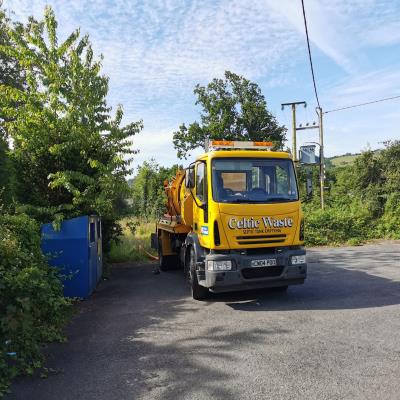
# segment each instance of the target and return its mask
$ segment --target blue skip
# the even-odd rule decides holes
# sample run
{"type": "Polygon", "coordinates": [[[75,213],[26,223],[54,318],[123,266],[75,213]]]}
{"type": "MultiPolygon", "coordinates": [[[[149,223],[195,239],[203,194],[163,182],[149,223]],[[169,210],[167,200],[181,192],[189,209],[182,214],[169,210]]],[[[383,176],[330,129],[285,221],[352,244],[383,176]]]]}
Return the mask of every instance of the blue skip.
{"type": "Polygon", "coordinates": [[[83,216],[63,221],[59,231],[55,231],[51,223],[42,225],[42,236],[41,245],[43,253],[49,256],[49,264],[58,268],[63,281],[64,291],[64,296],[69,297],[73,297],[88,298],[94,290],[101,278],[103,265],[102,250],[101,218],[97,216],[83,216]]]}

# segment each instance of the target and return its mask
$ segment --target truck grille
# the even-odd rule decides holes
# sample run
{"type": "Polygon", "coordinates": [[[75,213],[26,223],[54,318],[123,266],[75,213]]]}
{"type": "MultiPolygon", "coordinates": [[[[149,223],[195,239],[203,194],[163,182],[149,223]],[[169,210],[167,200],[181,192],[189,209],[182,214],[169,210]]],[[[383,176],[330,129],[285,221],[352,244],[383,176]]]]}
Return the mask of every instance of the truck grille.
{"type": "Polygon", "coordinates": [[[242,270],[242,274],[245,279],[252,279],[268,277],[277,277],[281,275],[283,271],[284,267],[285,266],[270,266],[268,267],[259,267],[245,268],[242,270]]]}
{"type": "Polygon", "coordinates": [[[285,242],[286,236],[286,234],[273,234],[271,235],[265,235],[243,236],[238,236],[236,237],[237,243],[240,245],[253,244],[259,244],[280,243],[285,242]]]}

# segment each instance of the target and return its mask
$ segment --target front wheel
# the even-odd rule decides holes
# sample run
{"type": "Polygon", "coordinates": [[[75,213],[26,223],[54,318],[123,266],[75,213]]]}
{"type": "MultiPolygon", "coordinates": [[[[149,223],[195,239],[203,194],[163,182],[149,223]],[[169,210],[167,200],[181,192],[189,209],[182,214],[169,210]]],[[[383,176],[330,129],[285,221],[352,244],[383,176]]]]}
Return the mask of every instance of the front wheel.
{"type": "Polygon", "coordinates": [[[196,272],[196,262],[195,253],[193,247],[191,247],[190,250],[190,259],[188,271],[188,275],[190,286],[191,286],[192,298],[196,300],[202,300],[207,298],[209,294],[209,289],[200,285],[199,285],[196,272]]]}

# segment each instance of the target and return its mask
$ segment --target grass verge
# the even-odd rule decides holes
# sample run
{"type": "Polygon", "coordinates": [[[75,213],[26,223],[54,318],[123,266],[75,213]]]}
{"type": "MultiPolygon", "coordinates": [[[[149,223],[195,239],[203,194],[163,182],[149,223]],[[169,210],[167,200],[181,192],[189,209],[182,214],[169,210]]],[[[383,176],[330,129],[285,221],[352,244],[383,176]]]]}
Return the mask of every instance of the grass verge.
{"type": "Polygon", "coordinates": [[[118,242],[113,242],[111,245],[111,249],[107,260],[111,263],[119,263],[131,261],[133,262],[146,261],[150,258],[146,252],[156,256],[155,250],[150,248],[150,236],[152,232],[155,232],[155,222],[150,222],[133,218],[126,218],[121,221],[123,228],[123,235],[118,242]]]}

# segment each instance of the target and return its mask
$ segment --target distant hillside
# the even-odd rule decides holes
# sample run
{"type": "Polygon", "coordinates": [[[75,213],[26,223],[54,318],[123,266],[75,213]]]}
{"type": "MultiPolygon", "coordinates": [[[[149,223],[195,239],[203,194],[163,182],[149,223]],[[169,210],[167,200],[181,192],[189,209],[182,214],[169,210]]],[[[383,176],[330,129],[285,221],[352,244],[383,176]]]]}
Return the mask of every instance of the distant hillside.
{"type": "Polygon", "coordinates": [[[354,154],[348,153],[346,153],[346,154],[338,156],[336,156],[328,158],[334,166],[343,166],[347,165],[352,164],[357,156],[361,154],[359,153],[354,154]]]}
{"type": "MultiPolygon", "coordinates": [[[[336,167],[341,166],[350,165],[354,162],[355,158],[361,154],[362,153],[345,153],[347,154],[327,158],[330,162],[332,166],[336,167]]],[[[379,149],[377,149],[372,151],[375,153],[379,153],[381,150],[379,149]]]]}

